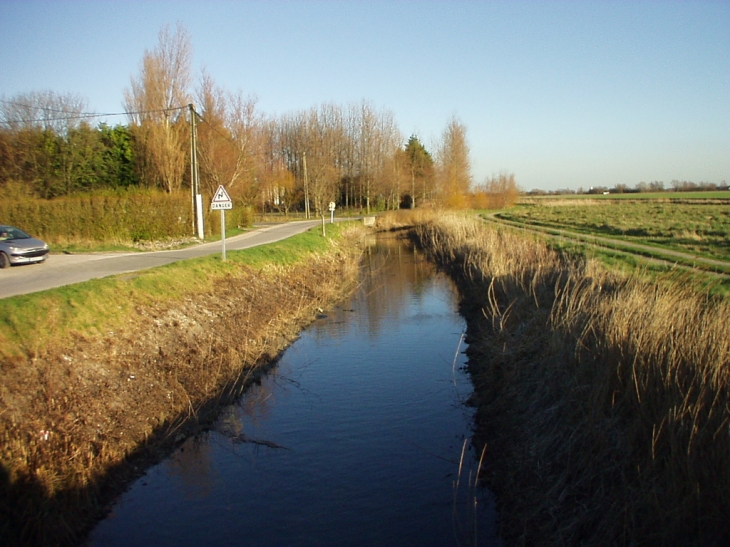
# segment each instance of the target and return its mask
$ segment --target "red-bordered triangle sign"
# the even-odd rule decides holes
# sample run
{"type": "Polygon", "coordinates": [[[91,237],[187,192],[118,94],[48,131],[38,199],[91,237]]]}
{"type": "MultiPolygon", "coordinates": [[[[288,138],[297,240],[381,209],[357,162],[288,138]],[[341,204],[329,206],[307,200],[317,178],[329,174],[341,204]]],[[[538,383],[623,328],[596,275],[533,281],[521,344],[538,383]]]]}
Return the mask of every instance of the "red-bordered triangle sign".
{"type": "Polygon", "coordinates": [[[212,200],[213,203],[220,203],[231,202],[231,198],[225,189],[224,186],[220,185],[217,190],[212,200]]]}

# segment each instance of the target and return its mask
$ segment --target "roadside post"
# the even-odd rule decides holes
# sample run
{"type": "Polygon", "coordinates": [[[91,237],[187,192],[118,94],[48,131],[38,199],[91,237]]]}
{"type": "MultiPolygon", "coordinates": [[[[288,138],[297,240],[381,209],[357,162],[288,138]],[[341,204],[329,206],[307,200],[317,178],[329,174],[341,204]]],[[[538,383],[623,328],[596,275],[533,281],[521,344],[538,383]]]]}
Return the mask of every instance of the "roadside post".
{"type": "Polygon", "coordinates": [[[225,230],[225,210],[233,208],[231,199],[223,185],[220,185],[216,191],[211,202],[211,210],[220,210],[221,228],[222,256],[222,261],[226,261],[225,230]]]}
{"type": "Polygon", "coordinates": [[[335,201],[334,203],[333,201],[329,203],[329,210],[331,214],[331,222],[329,223],[333,223],[334,221],[334,213],[336,206],[335,201]]]}

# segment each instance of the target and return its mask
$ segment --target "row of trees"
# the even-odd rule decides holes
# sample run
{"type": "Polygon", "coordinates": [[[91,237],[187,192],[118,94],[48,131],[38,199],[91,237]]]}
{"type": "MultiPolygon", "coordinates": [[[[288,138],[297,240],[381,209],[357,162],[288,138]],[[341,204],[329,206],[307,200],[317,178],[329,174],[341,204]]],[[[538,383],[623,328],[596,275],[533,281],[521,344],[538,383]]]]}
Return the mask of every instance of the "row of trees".
{"type": "Polygon", "coordinates": [[[568,189],[561,189],[550,192],[542,190],[532,190],[527,194],[532,195],[548,195],[585,194],[589,195],[612,194],[660,192],[684,192],[728,190],[729,187],[725,180],[718,184],[706,182],[697,182],[683,180],[681,181],[676,179],[671,181],[667,189],[663,181],[639,182],[632,188],[625,184],[618,184],[613,187],[599,186],[591,187],[586,190],[582,187],[576,190],[568,189]]]}
{"type": "Polygon", "coordinates": [[[364,210],[421,206],[432,202],[458,208],[467,205],[472,182],[465,126],[454,117],[447,125],[433,157],[415,134],[405,143],[390,110],[376,108],[366,101],[346,105],[326,104],[276,117],[266,117],[257,110],[255,99],[220,88],[209,74],[204,73],[194,90],[191,72],[192,47],[188,32],[179,24],[173,32],[168,26],[161,30],[157,47],[144,53],[139,74],[133,77],[123,96],[128,124],[111,127],[103,123],[94,127],[84,98],[41,91],[0,100],[0,183],[6,193],[48,198],[106,188],[144,186],[175,193],[190,185],[191,127],[196,127],[195,138],[202,192],[210,197],[218,185],[224,185],[235,200],[267,210],[311,209],[314,213],[324,211],[330,201],[364,210]]]}
{"type": "Polygon", "coordinates": [[[139,172],[135,163],[135,150],[134,135],[130,128],[120,125],[112,128],[103,123],[93,128],[81,117],[86,105],[83,100],[73,95],[58,95],[51,92],[36,92],[19,95],[10,101],[0,101],[0,164],[0,183],[5,187],[5,191],[48,198],[101,188],[135,185],[139,183],[139,172]]]}

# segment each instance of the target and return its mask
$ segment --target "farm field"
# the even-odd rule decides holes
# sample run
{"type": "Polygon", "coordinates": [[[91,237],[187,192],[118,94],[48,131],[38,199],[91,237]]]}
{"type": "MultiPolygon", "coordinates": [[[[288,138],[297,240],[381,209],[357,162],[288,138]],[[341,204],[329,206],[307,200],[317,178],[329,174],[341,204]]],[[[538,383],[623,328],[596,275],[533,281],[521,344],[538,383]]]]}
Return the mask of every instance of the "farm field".
{"type": "Polygon", "coordinates": [[[628,200],[594,200],[590,199],[556,200],[543,200],[520,205],[498,215],[499,218],[534,226],[561,229],[679,251],[706,258],[730,261],[730,201],[714,199],[702,199],[662,200],[654,199],[628,200]]]}
{"type": "Polygon", "coordinates": [[[541,202],[553,202],[559,200],[577,201],[604,200],[618,200],[622,201],[637,200],[651,200],[674,201],[695,200],[699,199],[706,200],[730,200],[730,190],[698,191],[678,192],[634,192],[602,194],[573,194],[551,195],[530,195],[521,197],[520,202],[522,203],[541,202]]]}

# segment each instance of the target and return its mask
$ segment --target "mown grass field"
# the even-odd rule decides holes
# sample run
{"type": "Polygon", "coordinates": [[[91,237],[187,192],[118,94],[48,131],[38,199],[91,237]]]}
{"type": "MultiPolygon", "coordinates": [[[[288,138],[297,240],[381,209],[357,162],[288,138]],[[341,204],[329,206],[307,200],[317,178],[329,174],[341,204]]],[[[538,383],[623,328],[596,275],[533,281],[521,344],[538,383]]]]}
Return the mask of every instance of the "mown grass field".
{"type": "MultiPolygon", "coordinates": [[[[730,260],[730,202],[686,199],[679,201],[648,199],[637,200],[574,200],[568,204],[565,200],[549,201],[520,205],[501,214],[500,217],[532,225],[564,229],[577,232],[657,246],[689,253],[703,257],[730,260]]],[[[708,193],[702,193],[703,197],[709,198],[708,193]]],[[[717,192],[712,194],[729,194],[717,192]]]]}

